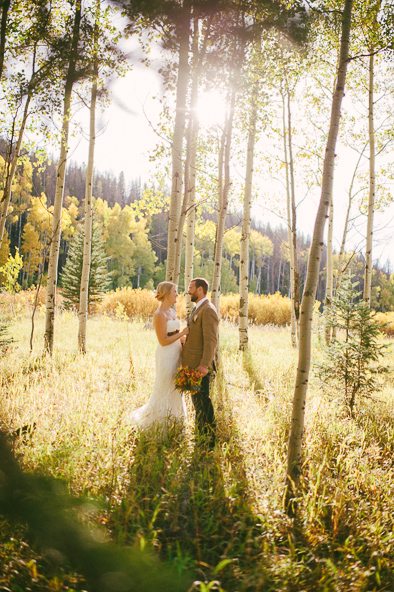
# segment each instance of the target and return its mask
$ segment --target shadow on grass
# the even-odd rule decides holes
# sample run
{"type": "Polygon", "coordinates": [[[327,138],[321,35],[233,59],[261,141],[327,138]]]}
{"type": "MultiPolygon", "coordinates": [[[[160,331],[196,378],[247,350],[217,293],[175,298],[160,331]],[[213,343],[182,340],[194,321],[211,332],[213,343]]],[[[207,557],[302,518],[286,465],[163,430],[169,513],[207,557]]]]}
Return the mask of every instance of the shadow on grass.
{"type": "Polygon", "coordinates": [[[365,435],[365,443],[367,446],[377,444],[380,449],[380,454],[376,457],[387,467],[392,467],[394,462],[393,458],[394,448],[394,418],[392,415],[392,408],[381,402],[377,402],[373,406],[370,404],[362,409],[355,409],[354,421],[363,431],[365,435]]]}
{"type": "Polygon", "coordinates": [[[261,371],[257,370],[254,363],[251,352],[246,350],[243,354],[243,366],[248,376],[250,386],[254,391],[254,393],[258,396],[261,403],[266,403],[270,397],[274,395],[274,389],[270,381],[262,377],[261,371]]]}
{"type": "Polygon", "coordinates": [[[135,443],[134,459],[130,469],[130,485],[129,494],[114,512],[114,525],[122,542],[144,545],[146,541],[156,548],[163,559],[176,564],[180,572],[190,569],[193,579],[204,582],[219,580],[226,590],[271,590],[268,581],[264,550],[268,544],[263,518],[256,515],[253,506],[253,497],[246,475],[243,452],[222,378],[219,374],[215,382],[217,417],[217,446],[213,452],[202,441],[184,434],[176,434],[162,442],[142,435],[135,443]]]}

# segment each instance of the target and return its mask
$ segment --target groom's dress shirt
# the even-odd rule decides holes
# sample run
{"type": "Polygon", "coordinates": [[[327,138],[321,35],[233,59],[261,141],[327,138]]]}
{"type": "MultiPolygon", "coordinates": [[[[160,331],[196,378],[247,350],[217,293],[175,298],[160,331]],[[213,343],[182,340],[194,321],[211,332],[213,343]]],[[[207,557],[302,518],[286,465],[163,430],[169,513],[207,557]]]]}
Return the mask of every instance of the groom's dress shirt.
{"type": "Polygon", "coordinates": [[[188,325],[189,325],[191,320],[193,316],[196,312],[199,307],[200,307],[202,303],[208,300],[208,298],[206,297],[203,298],[197,302],[194,308],[190,314],[188,321],[188,325]]]}
{"type": "Polygon", "coordinates": [[[196,310],[206,301],[208,301],[208,298],[206,296],[201,299],[201,300],[197,302],[195,306],[195,310],[196,310]]]}
{"type": "Polygon", "coordinates": [[[182,365],[196,368],[201,365],[209,368],[213,362],[217,345],[218,337],[217,333],[219,319],[215,308],[207,298],[203,298],[197,304],[189,318],[189,334],[182,349],[182,365]]]}

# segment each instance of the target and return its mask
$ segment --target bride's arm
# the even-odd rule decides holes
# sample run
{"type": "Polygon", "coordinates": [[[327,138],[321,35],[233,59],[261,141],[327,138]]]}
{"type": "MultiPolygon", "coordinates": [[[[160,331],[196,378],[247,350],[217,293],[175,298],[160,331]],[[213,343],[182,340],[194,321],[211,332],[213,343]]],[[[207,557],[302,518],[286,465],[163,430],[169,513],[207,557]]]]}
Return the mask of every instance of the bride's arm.
{"type": "Polygon", "coordinates": [[[157,337],[159,344],[163,346],[167,346],[181,338],[183,335],[187,335],[188,331],[188,326],[181,332],[168,336],[167,333],[167,319],[163,314],[157,313],[153,317],[153,324],[157,337]]]}

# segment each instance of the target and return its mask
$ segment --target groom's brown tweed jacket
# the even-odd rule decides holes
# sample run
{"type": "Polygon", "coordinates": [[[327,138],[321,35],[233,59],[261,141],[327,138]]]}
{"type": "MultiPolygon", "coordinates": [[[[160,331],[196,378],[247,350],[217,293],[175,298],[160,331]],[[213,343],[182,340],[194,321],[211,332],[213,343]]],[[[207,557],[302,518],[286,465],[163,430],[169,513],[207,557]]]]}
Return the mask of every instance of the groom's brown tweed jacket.
{"type": "Polygon", "coordinates": [[[207,300],[202,303],[194,313],[189,322],[189,333],[182,349],[182,365],[196,368],[200,365],[210,368],[213,362],[218,340],[218,327],[219,319],[216,309],[212,303],[207,300]]]}

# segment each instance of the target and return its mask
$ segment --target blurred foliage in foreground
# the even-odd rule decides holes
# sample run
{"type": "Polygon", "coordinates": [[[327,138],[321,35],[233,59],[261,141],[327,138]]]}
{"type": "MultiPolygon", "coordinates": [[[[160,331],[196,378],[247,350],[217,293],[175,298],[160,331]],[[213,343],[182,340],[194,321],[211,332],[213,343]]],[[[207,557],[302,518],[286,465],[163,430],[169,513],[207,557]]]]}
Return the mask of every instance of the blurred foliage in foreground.
{"type": "Polygon", "coordinates": [[[7,441],[7,436],[3,431],[0,435],[0,513],[11,522],[27,524],[30,536],[36,540],[45,556],[56,564],[71,565],[84,577],[89,592],[166,591],[186,590],[187,586],[185,581],[162,565],[149,553],[110,543],[103,531],[82,525],[76,518],[76,508],[84,515],[92,511],[92,501],[78,501],[67,493],[66,484],[56,479],[22,472],[14,458],[7,441]]]}

